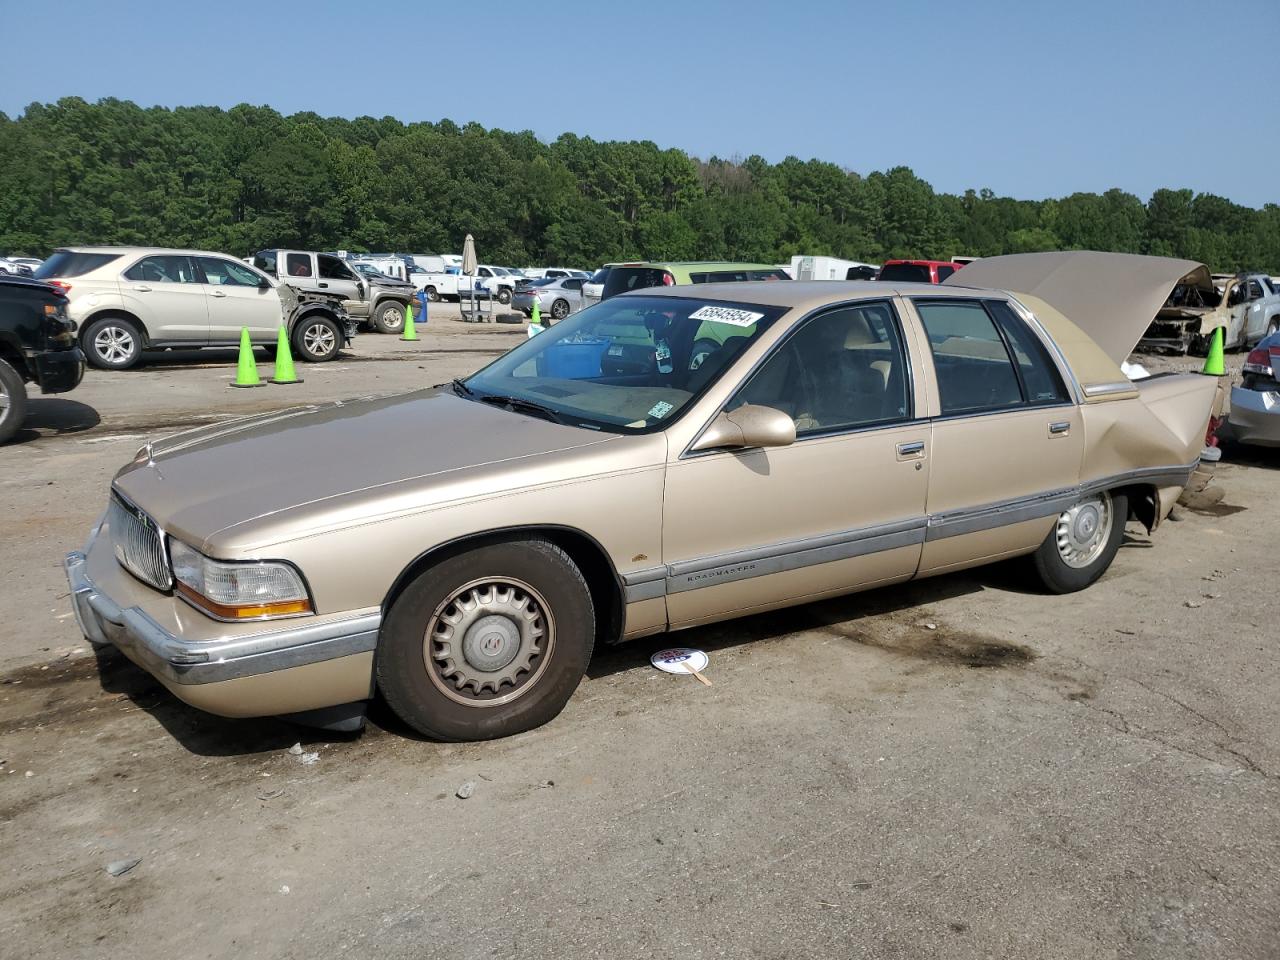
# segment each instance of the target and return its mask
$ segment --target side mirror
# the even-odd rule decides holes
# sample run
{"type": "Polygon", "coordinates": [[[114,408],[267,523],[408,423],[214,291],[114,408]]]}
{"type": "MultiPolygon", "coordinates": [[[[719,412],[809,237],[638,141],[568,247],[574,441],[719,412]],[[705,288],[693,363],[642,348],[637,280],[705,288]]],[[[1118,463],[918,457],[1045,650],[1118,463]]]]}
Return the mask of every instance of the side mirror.
{"type": "Polygon", "coordinates": [[[266,290],[271,289],[271,284],[269,280],[264,277],[259,279],[258,288],[262,290],[266,290]]]}
{"type": "Polygon", "coordinates": [[[796,440],[796,425],[790,416],[774,408],[748,404],[731,411],[722,411],[711,423],[691,448],[695,451],[723,448],[780,447],[791,445],[796,440]]]}

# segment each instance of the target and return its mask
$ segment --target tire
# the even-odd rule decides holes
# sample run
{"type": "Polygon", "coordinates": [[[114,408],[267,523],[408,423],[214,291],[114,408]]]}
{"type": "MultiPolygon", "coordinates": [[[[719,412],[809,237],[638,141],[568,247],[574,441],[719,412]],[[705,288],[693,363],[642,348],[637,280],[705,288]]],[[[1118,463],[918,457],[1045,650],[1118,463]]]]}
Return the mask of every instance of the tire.
{"type": "Polygon", "coordinates": [[[89,364],[99,369],[122,370],[135,367],[141,358],[143,339],[136,323],[121,317],[108,316],[96,319],[85,328],[81,339],[83,349],[89,364]]]}
{"type": "Polygon", "coordinates": [[[5,443],[13,437],[20,428],[25,420],[27,408],[27,395],[24,382],[20,374],[7,362],[0,358],[0,444],[5,443]]]}
{"type": "Polygon", "coordinates": [[[442,299],[434,286],[428,286],[424,288],[429,302],[438,302],[442,299]]]}
{"type": "Polygon", "coordinates": [[[552,318],[558,321],[563,319],[568,316],[570,309],[568,302],[563,299],[556,299],[553,303],[550,311],[552,318]]]}
{"type": "Polygon", "coordinates": [[[709,355],[719,348],[720,344],[711,340],[702,339],[695,341],[690,355],[689,370],[695,370],[699,368],[709,355]]]}
{"type": "Polygon", "coordinates": [[[1054,527],[1032,557],[1033,567],[1042,585],[1051,593],[1063,594],[1082,590],[1098,580],[1111,565],[1123,537],[1128,514],[1126,494],[1103,491],[1085,498],[1059,516],[1054,527]]]}
{"type": "Polygon", "coordinates": [[[389,334],[399,334],[404,328],[404,311],[407,304],[397,301],[384,301],[377,306],[373,320],[373,324],[378,333],[389,334]]]}
{"type": "Polygon", "coordinates": [[[413,579],[395,602],[384,621],[376,654],[375,679],[391,709],[407,724],[425,736],[444,741],[477,741],[513,735],[539,727],[559,714],[579,684],[591,658],[595,633],[595,614],[589,590],[577,566],[560,548],[539,538],[485,545],[450,557],[413,579]],[[428,641],[428,634],[446,639],[428,641]]]}
{"type": "Polygon", "coordinates": [[[303,318],[296,323],[291,335],[293,351],[297,358],[312,363],[330,361],[336,356],[343,343],[343,335],[337,323],[325,314],[312,314],[303,318]]]}
{"type": "Polygon", "coordinates": [[[510,304],[512,297],[512,292],[510,288],[504,287],[499,287],[497,294],[497,300],[499,304],[504,305],[510,304]]]}

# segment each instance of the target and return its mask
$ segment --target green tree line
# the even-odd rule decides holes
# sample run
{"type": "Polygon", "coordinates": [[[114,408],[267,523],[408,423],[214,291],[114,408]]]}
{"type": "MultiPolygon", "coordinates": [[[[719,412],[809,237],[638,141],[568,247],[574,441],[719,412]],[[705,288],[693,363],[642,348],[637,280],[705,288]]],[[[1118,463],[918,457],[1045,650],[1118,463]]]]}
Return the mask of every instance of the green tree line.
{"type": "Polygon", "coordinates": [[[529,132],[490,131],[475,123],[403,123],[393,118],[326,118],[310,112],[284,116],[267,106],[142,108],[128,101],[66,98],[54,104],[32,104],[16,119],[0,113],[0,252],[44,255],[60,244],[110,243],[208,248],[244,256],[265,247],[456,252],[470,231],[484,260],[521,266],[552,263],[588,266],[623,259],[719,259],[782,262],[794,254],[822,254],[875,262],[892,257],[984,256],[1037,250],[1082,248],[1188,257],[1224,272],[1252,268],[1280,274],[1280,207],[1249,208],[1211,194],[1160,188],[1146,201],[1118,189],[1043,200],[1014,200],[984,189],[957,195],[938,192],[905,166],[863,175],[820,160],[702,159],[648,142],[601,142],[567,133],[546,144],[529,132]]]}

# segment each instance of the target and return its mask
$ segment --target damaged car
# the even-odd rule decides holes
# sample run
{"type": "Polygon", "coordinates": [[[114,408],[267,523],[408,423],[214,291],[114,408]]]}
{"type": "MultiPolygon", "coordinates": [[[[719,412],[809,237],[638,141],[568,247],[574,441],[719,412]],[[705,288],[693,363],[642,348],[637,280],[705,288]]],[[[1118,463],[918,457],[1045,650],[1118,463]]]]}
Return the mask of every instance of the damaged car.
{"type": "Polygon", "coordinates": [[[1247,356],[1242,369],[1242,382],[1231,389],[1228,422],[1232,438],[1244,444],[1268,447],[1280,447],[1280,354],[1280,331],[1267,336],[1247,356]]]}
{"type": "Polygon", "coordinates": [[[566,318],[466,379],[409,394],[328,404],[208,426],[149,443],[116,475],[86,547],[65,559],[75,614],[91,642],[117,647],[187,703],[225,717],[283,716],[340,729],[356,729],[376,693],[412,728],[435,739],[480,740],[527,731],[556,717],[577,687],[597,647],[1020,556],[1052,594],[1085,589],[1110,567],[1130,519],[1154,531],[1168,513],[1198,462],[1217,380],[1197,375],[1156,376],[1133,384],[1118,367],[1186,269],[1180,262],[1151,258],[1117,260],[1106,254],[1058,253],[983,259],[940,285],[882,282],[716,283],[650,288],[622,294],[566,318]],[[696,346],[711,326],[717,330],[715,351],[699,358],[696,346]]]}
{"type": "Polygon", "coordinates": [[[1245,349],[1280,328],[1280,295],[1266,274],[1210,275],[1206,266],[1189,261],[1183,261],[1189,268],[1159,310],[1139,345],[1142,349],[1178,353],[1203,355],[1208,351],[1210,337],[1215,329],[1223,328],[1223,344],[1226,349],[1245,349]]]}

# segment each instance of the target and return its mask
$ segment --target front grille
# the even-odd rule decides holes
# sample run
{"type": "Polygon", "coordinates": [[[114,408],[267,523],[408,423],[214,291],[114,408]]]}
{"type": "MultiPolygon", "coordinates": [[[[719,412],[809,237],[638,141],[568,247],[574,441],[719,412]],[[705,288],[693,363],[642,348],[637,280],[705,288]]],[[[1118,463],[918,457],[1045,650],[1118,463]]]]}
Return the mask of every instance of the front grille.
{"type": "Polygon", "coordinates": [[[109,504],[108,522],[116,557],[122,566],[144,582],[163,591],[171,589],[173,582],[161,534],[154,521],[141,511],[127,504],[117,496],[113,495],[109,504]]]}

